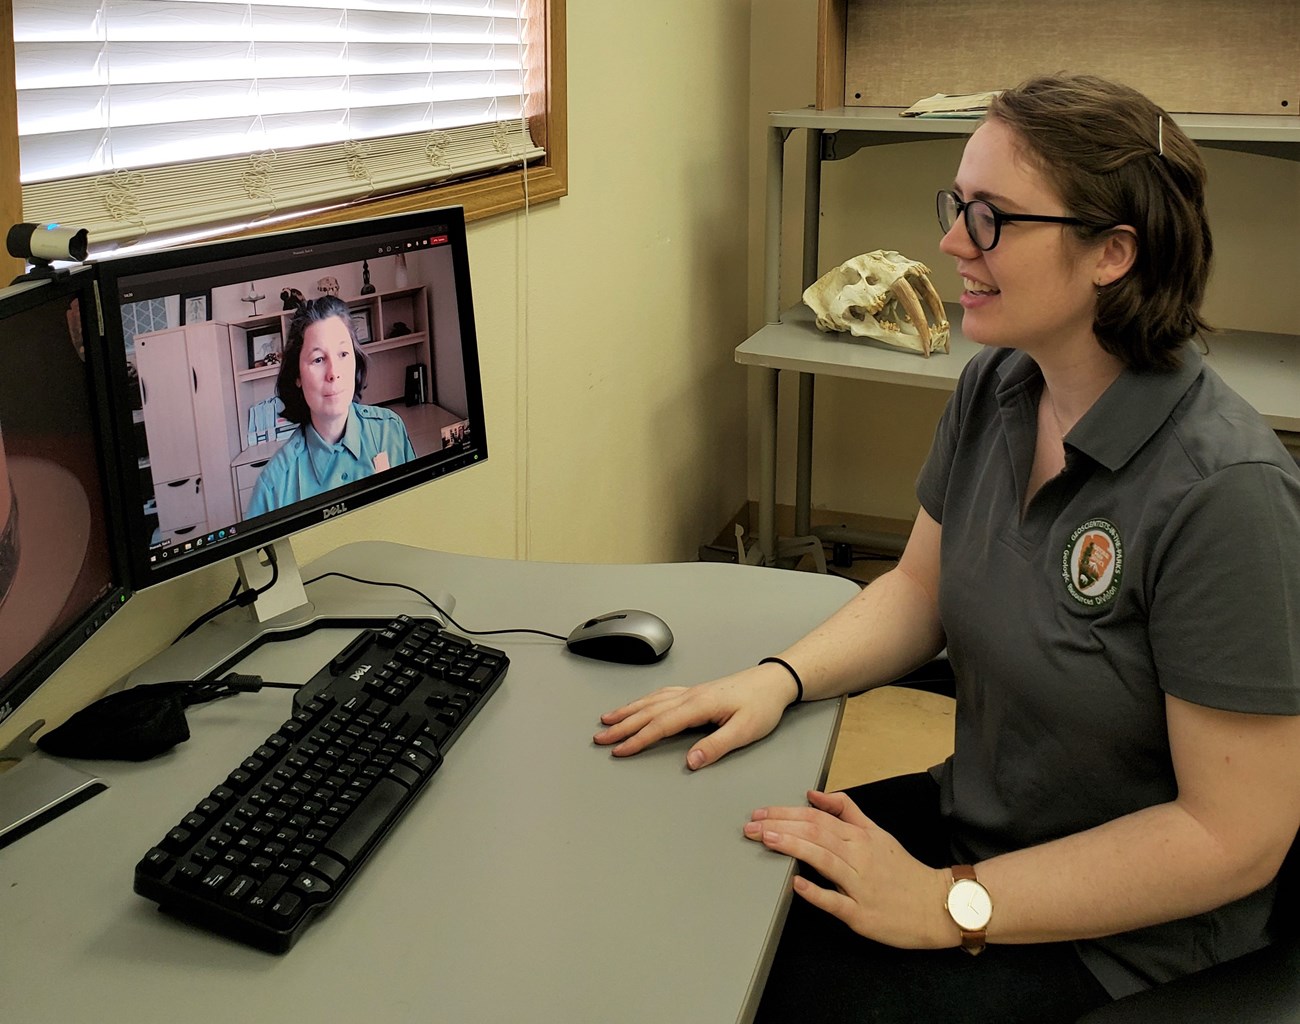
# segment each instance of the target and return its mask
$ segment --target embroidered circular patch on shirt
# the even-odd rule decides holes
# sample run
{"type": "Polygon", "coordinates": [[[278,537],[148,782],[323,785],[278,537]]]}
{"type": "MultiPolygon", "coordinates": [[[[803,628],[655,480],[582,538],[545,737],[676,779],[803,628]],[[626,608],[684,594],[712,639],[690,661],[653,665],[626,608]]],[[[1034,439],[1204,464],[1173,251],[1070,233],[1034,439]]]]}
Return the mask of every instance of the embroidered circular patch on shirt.
{"type": "Polygon", "coordinates": [[[1097,518],[1085,522],[1071,534],[1070,541],[1063,553],[1062,572],[1068,593],[1083,606],[1094,607],[1109,603],[1117,595],[1123,564],[1123,549],[1118,529],[1108,520],[1097,518]]]}

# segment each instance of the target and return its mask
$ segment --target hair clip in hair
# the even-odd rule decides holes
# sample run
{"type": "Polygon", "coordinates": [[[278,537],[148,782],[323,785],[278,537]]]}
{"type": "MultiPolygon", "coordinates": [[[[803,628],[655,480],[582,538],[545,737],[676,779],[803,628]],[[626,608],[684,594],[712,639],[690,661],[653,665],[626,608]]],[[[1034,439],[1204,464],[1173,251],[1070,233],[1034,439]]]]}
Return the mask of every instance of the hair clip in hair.
{"type": "Polygon", "coordinates": [[[1158,155],[1162,158],[1164,157],[1163,134],[1163,115],[1158,115],[1158,155]]]}

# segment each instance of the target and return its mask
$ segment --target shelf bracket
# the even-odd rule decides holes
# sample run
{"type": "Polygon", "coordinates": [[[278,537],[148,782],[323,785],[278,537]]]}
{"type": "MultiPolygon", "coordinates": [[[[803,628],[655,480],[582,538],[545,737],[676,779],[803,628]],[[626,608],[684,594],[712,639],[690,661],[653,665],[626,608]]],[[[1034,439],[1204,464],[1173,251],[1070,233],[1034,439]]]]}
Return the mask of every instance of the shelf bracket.
{"type": "Polygon", "coordinates": [[[863,148],[885,145],[943,140],[962,137],[951,134],[924,132],[910,132],[870,131],[847,129],[823,129],[821,146],[823,160],[832,161],[846,159],[863,148]]]}

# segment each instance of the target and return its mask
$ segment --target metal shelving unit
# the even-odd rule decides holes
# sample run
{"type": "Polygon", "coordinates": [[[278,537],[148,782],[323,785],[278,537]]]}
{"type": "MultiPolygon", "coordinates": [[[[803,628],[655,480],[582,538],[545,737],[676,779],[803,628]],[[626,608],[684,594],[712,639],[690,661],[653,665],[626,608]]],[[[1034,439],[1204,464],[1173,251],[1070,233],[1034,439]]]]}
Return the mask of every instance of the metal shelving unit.
{"type": "MultiPolygon", "coordinates": [[[[841,340],[816,330],[811,313],[802,304],[781,314],[779,294],[785,146],[795,130],[806,131],[806,180],[803,218],[802,279],[804,288],[817,279],[822,162],[846,158],[864,147],[955,138],[971,134],[980,122],[969,118],[902,118],[898,107],[841,107],[821,110],[810,108],[772,112],[768,115],[767,182],[764,269],[764,313],[767,324],[736,349],[736,362],[765,370],[760,428],[759,548],[764,564],[775,565],[783,553],[807,550],[816,532],[810,527],[814,378],[816,373],[951,391],[977,346],[960,335],[960,316],[950,315],[953,326],[950,354],[928,360],[863,339],[841,340]],[[795,539],[779,542],[775,531],[778,380],[782,369],[799,373],[799,404],[795,499],[795,539]]],[[[1217,334],[1207,360],[1232,387],[1254,404],[1276,430],[1300,431],[1300,335],[1228,331],[1217,334]]],[[[1172,119],[1201,146],[1300,161],[1300,117],[1287,115],[1176,114],[1172,119]]],[[[881,533],[852,538],[880,550],[898,550],[898,538],[881,533]]]]}

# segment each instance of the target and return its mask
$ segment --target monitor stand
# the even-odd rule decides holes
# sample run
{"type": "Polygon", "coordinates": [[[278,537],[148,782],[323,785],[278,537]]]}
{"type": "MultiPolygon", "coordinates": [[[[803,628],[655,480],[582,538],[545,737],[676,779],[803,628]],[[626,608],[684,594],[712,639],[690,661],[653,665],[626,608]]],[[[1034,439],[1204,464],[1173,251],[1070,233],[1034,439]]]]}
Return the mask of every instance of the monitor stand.
{"type": "Polygon", "coordinates": [[[4,847],[83,802],[108,787],[101,779],[39,753],[32,753],[0,774],[0,848],[4,847]]]}
{"type": "Polygon", "coordinates": [[[313,608],[306,595],[299,568],[290,543],[287,539],[281,539],[264,548],[259,548],[235,557],[240,580],[249,592],[261,592],[248,610],[255,622],[268,622],[280,616],[295,614],[310,618],[313,608]]]}
{"type": "MultiPolygon", "coordinates": [[[[322,628],[372,627],[384,624],[398,614],[446,619],[454,612],[455,600],[449,592],[431,587],[426,581],[394,577],[393,566],[376,567],[372,578],[384,585],[374,586],[341,577],[305,581],[288,538],[270,545],[273,555],[254,552],[238,557],[238,569],[246,588],[265,591],[246,609],[226,612],[170,646],[134,671],[121,685],[132,686],[152,682],[217,679],[239,661],[264,643],[292,640],[322,628]],[[435,602],[445,615],[404,587],[413,582],[435,602]]],[[[367,575],[354,569],[351,575],[367,575]]]]}

